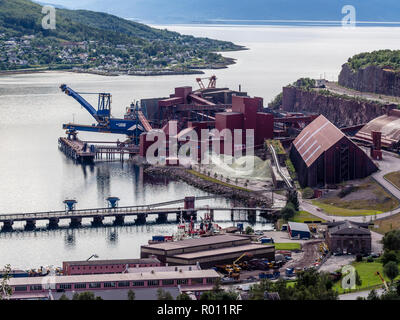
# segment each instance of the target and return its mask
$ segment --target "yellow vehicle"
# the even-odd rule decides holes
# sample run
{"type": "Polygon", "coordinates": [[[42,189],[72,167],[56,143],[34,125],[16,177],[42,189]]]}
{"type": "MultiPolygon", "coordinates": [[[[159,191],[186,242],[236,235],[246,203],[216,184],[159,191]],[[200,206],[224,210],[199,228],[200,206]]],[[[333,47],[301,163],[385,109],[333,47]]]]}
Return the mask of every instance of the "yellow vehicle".
{"type": "Polygon", "coordinates": [[[241,268],[239,264],[237,263],[246,256],[252,256],[252,255],[246,252],[243,254],[237,259],[233,262],[233,270],[234,268],[235,272],[240,273],[242,269],[241,268]]]}

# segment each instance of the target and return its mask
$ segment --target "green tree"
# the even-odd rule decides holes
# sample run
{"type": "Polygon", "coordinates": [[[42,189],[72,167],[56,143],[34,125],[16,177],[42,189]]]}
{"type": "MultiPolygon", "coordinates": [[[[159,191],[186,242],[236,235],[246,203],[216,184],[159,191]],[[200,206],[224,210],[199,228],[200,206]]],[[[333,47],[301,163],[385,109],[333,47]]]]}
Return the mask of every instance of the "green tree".
{"type": "Polygon", "coordinates": [[[249,235],[249,234],[253,234],[254,233],[254,229],[252,227],[248,226],[247,226],[245,230],[245,233],[249,235]]]}
{"type": "Polygon", "coordinates": [[[177,296],[176,300],[186,301],[191,300],[192,300],[188,294],[184,292],[182,293],[181,293],[177,296]]]}
{"type": "Polygon", "coordinates": [[[289,190],[287,194],[287,203],[292,203],[296,211],[299,211],[299,206],[298,194],[297,190],[289,190]]]}
{"type": "Polygon", "coordinates": [[[308,187],[303,190],[302,195],[304,199],[310,199],[314,198],[314,190],[311,188],[308,187]]]}
{"type": "Polygon", "coordinates": [[[9,264],[4,267],[3,276],[1,279],[0,286],[0,300],[5,300],[10,298],[12,294],[12,289],[10,285],[9,284],[9,280],[11,277],[10,275],[11,271],[11,267],[9,264]]]}
{"type": "Polygon", "coordinates": [[[133,290],[129,290],[128,293],[128,300],[132,301],[136,299],[135,292],[133,290]]]}
{"type": "Polygon", "coordinates": [[[298,279],[295,285],[291,287],[287,286],[287,282],[285,280],[281,279],[274,283],[268,280],[263,281],[259,284],[252,286],[250,290],[250,300],[264,300],[264,292],[277,292],[282,300],[336,300],[338,295],[337,292],[332,289],[333,284],[328,273],[320,273],[315,270],[308,270],[298,273],[298,279]]]}
{"type": "Polygon", "coordinates": [[[71,300],[65,295],[67,294],[63,294],[59,299],[61,301],[71,300]]]}
{"type": "Polygon", "coordinates": [[[285,207],[281,209],[280,214],[282,218],[286,221],[288,221],[293,218],[296,214],[297,212],[295,209],[294,205],[291,203],[287,203],[285,207]]]}
{"type": "Polygon", "coordinates": [[[384,266],[385,265],[392,261],[396,263],[398,263],[398,259],[397,255],[395,251],[385,251],[383,255],[382,256],[381,260],[384,266]]]}
{"type": "Polygon", "coordinates": [[[387,250],[392,251],[392,250],[396,251],[400,250],[400,230],[393,230],[387,233],[386,233],[382,241],[383,243],[384,249],[387,250]]]}
{"type": "Polygon", "coordinates": [[[94,293],[92,292],[83,292],[81,293],[75,293],[73,296],[72,300],[104,300],[100,297],[96,297],[94,293]]]}
{"type": "Polygon", "coordinates": [[[393,261],[389,261],[384,267],[384,273],[393,283],[393,281],[399,274],[399,268],[397,263],[393,261]]]}
{"type": "Polygon", "coordinates": [[[160,300],[174,300],[172,296],[168,291],[164,291],[163,289],[159,288],[157,291],[157,299],[160,300]]]}
{"type": "Polygon", "coordinates": [[[376,291],[377,290],[372,290],[369,294],[367,298],[367,300],[371,300],[373,301],[380,300],[380,299],[376,291]]]}

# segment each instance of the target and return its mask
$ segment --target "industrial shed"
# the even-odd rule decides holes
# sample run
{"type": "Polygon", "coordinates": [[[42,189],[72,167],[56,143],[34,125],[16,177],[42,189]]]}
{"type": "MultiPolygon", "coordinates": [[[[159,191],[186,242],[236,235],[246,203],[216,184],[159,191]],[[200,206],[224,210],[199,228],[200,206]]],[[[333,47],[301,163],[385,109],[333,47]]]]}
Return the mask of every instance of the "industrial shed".
{"type": "Polygon", "coordinates": [[[294,238],[299,237],[297,238],[304,239],[309,239],[311,238],[311,234],[309,228],[307,224],[303,223],[289,222],[288,225],[288,231],[291,237],[294,238]]]}
{"type": "Polygon", "coordinates": [[[344,181],[365,178],[379,169],[364,151],[353,142],[340,130],[327,119],[324,116],[320,115],[302,131],[294,141],[291,149],[290,156],[298,174],[298,178],[302,187],[310,187],[323,186],[340,183],[344,181]]]}
{"type": "Polygon", "coordinates": [[[381,141],[382,146],[388,148],[400,148],[400,110],[391,109],[388,113],[384,115],[374,119],[364,126],[355,136],[357,139],[368,142],[373,143],[372,132],[381,132],[382,136],[381,141]]]}

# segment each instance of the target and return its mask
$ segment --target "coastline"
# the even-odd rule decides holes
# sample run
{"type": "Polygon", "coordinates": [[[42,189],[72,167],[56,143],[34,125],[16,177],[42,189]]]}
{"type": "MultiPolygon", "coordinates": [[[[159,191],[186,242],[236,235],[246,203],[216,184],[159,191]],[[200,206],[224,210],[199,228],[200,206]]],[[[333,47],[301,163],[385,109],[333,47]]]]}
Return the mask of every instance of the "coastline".
{"type": "Polygon", "coordinates": [[[225,196],[246,206],[255,207],[270,208],[272,205],[271,200],[252,191],[237,187],[233,185],[229,186],[228,184],[215,182],[202,179],[199,175],[195,175],[185,168],[179,167],[153,166],[145,169],[145,173],[152,176],[165,177],[172,180],[179,180],[184,182],[201,190],[211,193],[225,196]]]}

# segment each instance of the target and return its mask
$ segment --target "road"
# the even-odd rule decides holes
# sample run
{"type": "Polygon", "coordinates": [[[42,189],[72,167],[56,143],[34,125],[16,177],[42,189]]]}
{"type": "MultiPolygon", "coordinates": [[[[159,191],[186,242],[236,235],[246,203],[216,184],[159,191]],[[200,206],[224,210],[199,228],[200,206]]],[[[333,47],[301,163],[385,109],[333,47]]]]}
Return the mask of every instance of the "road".
{"type": "Polygon", "coordinates": [[[339,85],[335,82],[326,82],[326,89],[335,93],[342,95],[346,95],[354,97],[358,97],[363,99],[380,102],[384,104],[399,104],[400,102],[400,98],[398,97],[390,96],[381,94],[377,94],[368,92],[362,92],[347,88],[343,87],[339,85]]]}
{"type": "MultiPolygon", "coordinates": [[[[339,295],[339,300],[344,300],[342,301],[351,300],[355,300],[359,297],[367,298],[370,292],[370,290],[366,291],[361,291],[347,294],[339,295]]],[[[376,290],[378,294],[379,295],[383,295],[381,294],[385,291],[382,289],[378,289],[376,290]]]]}

